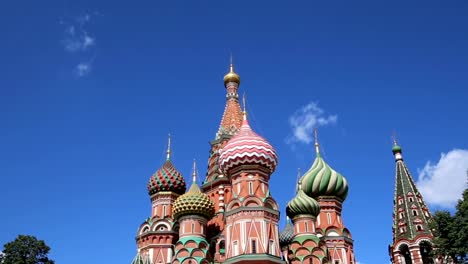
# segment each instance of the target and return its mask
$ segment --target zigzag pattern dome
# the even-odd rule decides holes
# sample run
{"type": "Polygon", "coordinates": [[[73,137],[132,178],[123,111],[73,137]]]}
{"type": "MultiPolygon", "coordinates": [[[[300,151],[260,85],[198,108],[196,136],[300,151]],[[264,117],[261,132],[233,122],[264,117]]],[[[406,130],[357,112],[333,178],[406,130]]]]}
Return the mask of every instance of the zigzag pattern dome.
{"type": "Polygon", "coordinates": [[[184,178],[180,172],[174,167],[169,158],[164,162],[163,166],[159,169],[151,176],[147,186],[149,194],[152,195],[159,192],[166,191],[170,192],[174,192],[178,194],[184,194],[186,190],[186,184],[184,178]]]}
{"type": "Polygon", "coordinates": [[[206,194],[202,193],[200,189],[197,184],[193,183],[188,192],[182,195],[176,199],[173,205],[173,215],[175,219],[177,219],[185,215],[197,215],[205,217],[206,219],[210,219],[214,216],[215,210],[214,204],[209,198],[206,194]]]}
{"type": "Polygon", "coordinates": [[[226,173],[233,168],[239,165],[259,165],[263,166],[273,173],[277,166],[278,158],[275,150],[265,139],[254,132],[251,128],[245,116],[243,123],[238,133],[232,138],[228,142],[220,151],[219,162],[220,167],[223,172],[226,173]]]}
{"type": "Polygon", "coordinates": [[[319,153],[313,164],[311,168],[302,176],[301,181],[301,187],[304,192],[309,196],[315,198],[321,196],[334,196],[342,199],[343,201],[346,197],[348,192],[348,187],[347,180],[340,174],[331,168],[321,157],[319,153]]]}

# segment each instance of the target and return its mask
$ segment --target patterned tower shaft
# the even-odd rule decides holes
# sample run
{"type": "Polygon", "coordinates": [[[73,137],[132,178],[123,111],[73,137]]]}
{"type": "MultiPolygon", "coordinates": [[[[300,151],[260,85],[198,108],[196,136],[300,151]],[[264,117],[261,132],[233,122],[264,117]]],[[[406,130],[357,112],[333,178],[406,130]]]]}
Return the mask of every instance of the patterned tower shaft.
{"type": "Polygon", "coordinates": [[[431,248],[433,236],[428,224],[431,220],[431,215],[423,199],[416,186],[407,166],[403,160],[401,148],[395,143],[393,150],[396,161],[395,189],[394,200],[393,225],[393,244],[388,248],[392,263],[398,264],[410,263],[417,264],[426,264],[433,263],[429,255],[431,248]]]}

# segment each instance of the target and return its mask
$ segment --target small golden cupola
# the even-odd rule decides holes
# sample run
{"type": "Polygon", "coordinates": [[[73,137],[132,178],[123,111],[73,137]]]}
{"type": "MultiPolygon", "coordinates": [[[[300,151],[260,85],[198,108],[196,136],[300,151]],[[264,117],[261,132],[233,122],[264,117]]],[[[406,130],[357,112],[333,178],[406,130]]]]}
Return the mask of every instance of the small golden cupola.
{"type": "Polygon", "coordinates": [[[224,84],[226,88],[227,86],[227,84],[231,82],[238,83],[236,84],[240,85],[240,76],[235,72],[234,71],[234,66],[232,62],[231,62],[230,66],[230,70],[224,77],[224,84]]]}

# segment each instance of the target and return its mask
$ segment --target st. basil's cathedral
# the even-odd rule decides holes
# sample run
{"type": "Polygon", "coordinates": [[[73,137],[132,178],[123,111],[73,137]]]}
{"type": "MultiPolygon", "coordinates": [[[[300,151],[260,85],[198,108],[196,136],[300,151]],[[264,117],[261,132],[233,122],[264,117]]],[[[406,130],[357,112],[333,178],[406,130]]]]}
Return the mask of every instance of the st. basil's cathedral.
{"type": "MultiPolygon", "coordinates": [[[[137,254],[131,264],[160,264],[258,263],[317,264],[356,264],[351,233],[344,224],[342,216],[342,207],[348,193],[348,184],[346,178],[328,165],[321,155],[317,136],[315,136],[315,159],[309,170],[299,177],[295,195],[286,205],[287,224],[283,230],[279,233],[280,211],[278,204],[269,189],[269,180],[276,168],[278,159],[275,149],[266,139],[259,135],[250,127],[245,109],[241,109],[238,90],[241,80],[231,63],[230,70],[224,77],[224,85],[226,89],[226,104],[219,128],[214,139],[210,143],[210,148],[207,173],[202,185],[198,187],[195,161],[193,167],[192,183],[188,190],[183,176],[175,167],[171,159],[171,142],[169,137],[166,161],[150,178],[147,186],[152,205],[151,215],[141,225],[136,233],[137,254]]],[[[408,262],[407,253],[391,247],[392,263],[424,263],[419,261],[408,262]]],[[[415,201],[421,199],[412,181],[404,184],[412,190],[411,194],[415,201]]],[[[425,206],[419,206],[415,210],[422,215],[426,214],[425,206]]],[[[404,165],[396,166],[400,173],[408,173],[404,165]]],[[[425,221],[429,218],[421,216],[416,221],[425,221]]],[[[412,251],[413,244],[403,244],[409,246],[408,252],[412,251]]],[[[428,226],[418,223],[423,229],[428,226]]],[[[413,230],[409,225],[404,226],[409,230],[413,230]]]]}

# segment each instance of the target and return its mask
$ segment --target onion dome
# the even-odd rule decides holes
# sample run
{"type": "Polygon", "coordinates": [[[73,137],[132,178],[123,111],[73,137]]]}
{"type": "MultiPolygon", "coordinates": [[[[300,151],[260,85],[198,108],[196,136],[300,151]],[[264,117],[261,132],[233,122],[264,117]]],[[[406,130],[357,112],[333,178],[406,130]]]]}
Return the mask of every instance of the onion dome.
{"type": "Polygon", "coordinates": [[[292,223],[288,217],[287,222],[287,223],[285,227],[281,233],[280,232],[279,240],[280,246],[284,246],[287,245],[291,243],[294,236],[294,227],[292,223]]]}
{"type": "Polygon", "coordinates": [[[171,150],[170,149],[170,138],[169,136],[168,145],[167,156],[166,160],[161,168],[160,168],[151,176],[147,186],[149,194],[152,195],[156,193],[164,191],[169,192],[173,192],[179,194],[185,193],[186,189],[186,184],[183,176],[173,165],[170,159],[171,150]]]}
{"type": "Polygon", "coordinates": [[[401,154],[402,150],[400,146],[395,144],[392,148],[392,152],[395,154],[399,152],[400,152],[401,154]]]}
{"type": "Polygon", "coordinates": [[[231,62],[230,66],[230,70],[229,73],[227,73],[224,77],[224,83],[225,87],[229,82],[234,82],[240,85],[240,76],[236,73],[234,71],[234,66],[231,62]]]}
{"type": "Polygon", "coordinates": [[[334,196],[339,198],[343,200],[346,198],[348,191],[348,184],[346,178],[344,177],[329,166],[323,159],[320,154],[318,141],[316,136],[315,148],[317,156],[312,166],[301,178],[301,187],[304,192],[309,196],[315,198],[321,196],[334,196]]]}
{"type": "Polygon", "coordinates": [[[320,210],[320,206],[318,202],[313,198],[309,196],[301,189],[299,189],[295,197],[287,204],[286,213],[288,217],[293,218],[296,216],[301,215],[310,215],[315,217],[319,214],[320,210]]]}
{"type": "Polygon", "coordinates": [[[396,139],[394,137],[393,142],[394,144],[392,148],[392,151],[395,157],[396,161],[404,159],[402,157],[402,149],[397,143],[396,139]]]}
{"type": "Polygon", "coordinates": [[[278,159],[275,149],[265,139],[254,132],[251,128],[247,120],[245,110],[244,113],[244,119],[241,127],[238,133],[228,141],[228,142],[220,151],[219,161],[220,169],[225,173],[226,173],[233,168],[240,165],[260,165],[268,169],[270,173],[273,173],[277,165],[278,159]]]}
{"type": "Polygon", "coordinates": [[[175,201],[173,205],[173,215],[175,219],[179,218],[186,215],[197,215],[205,217],[206,219],[210,219],[214,216],[215,210],[214,204],[209,198],[206,194],[202,193],[199,187],[196,183],[195,162],[194,167],[193,182],[188,192],[178,197],[175,201]]]}

